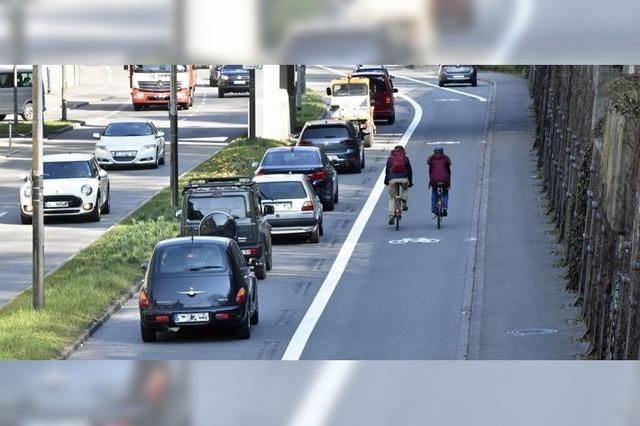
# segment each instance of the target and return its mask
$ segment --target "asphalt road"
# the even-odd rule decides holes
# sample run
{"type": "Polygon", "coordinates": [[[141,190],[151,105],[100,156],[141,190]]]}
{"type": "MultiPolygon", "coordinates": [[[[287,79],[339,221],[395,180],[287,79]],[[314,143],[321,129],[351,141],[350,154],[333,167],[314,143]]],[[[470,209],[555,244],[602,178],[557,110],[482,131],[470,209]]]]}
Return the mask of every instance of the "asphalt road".
{"type": "MultiPolygon", "coordinates": [[[[110,214],[102,216],[101,222],[93,223],[69,219],[47,220],[45,228],[45,272],[50,272],[101,235],[111,226],[117,223],[142,204],[158,191],[169,184],[169,154],[165,165],[152,169],[108,170],[112,194],[112,209],[110,214]]],[[[180,127],[179,140],[179,168],[181,173],[187,171],[206,159],[227,143],[227,140],[246,133],[247,96],[239,95],[222,99],[217,99],[217,89],[208,87],[208,71],[199,71],[199,83],[193,108],[186,111],[179,111],[180,127]]],[[[22,182],[18,177],[31,168],[30,142],[16,143],[14,155],[0,158],[0,264],[0,305],[4,305],[31,284],[31,227],[20,224],[18,200],[18,191],[22,182]]],[[[70,119],[80,118],[86,121],[86,126],[64,133],[53,139],[44,141],[44,154],[71,152],[92,152],[95,140],[91,139],[91,134],[102,129],[109,121],[130,118],[152,120],[169,137],[168,110],[160,108],[133,112],[126,87],[118,87],[118,91],[106,95],[103,100],[79,107],[70,111],[70,119]]],[[[3,155],[6,140],[2,140],[3,155]]]]}
{"type": "MultiPolygon", "coordinates": [[[[432,68],[411,70],[398,67],[394,84],[401,91],[397,99],[397,122],[393,125],[379,125],[375,146],[367,150],[367,169],[361,174],[340,174],[340,202],[334,212],[325,213],[325,235],[317,246],[290,239],[279,239],[274,246],[274,267],[266,280],[259,282],[261,323],[253,329],[250,341],[237,341],[231,334],[184,332],[162,335],[156,344],[140,343],[137,301],[133,298],[98,331],[72,358],[77,359],[322,359],[451,359],[472,357],[503,358],[574,358],[581,350],[572,340],[578,331],[567,324],[572,313],[564,309],[571,299],[561,291],[562,282],[551,279],[546,287],[537,286],[535,277],[543,267],[549,278],[554,270],[547,252],[540,258],[526,256],[530,239],[545,233],[544,224],[520,224],[521,236],[509,235],[512,241],[511,251],[501,249],[499,240],[506,237],[500,230],[501,215],[480,205],[482,189],[488,192],[490,179],[482,179],[484,146],[500,136],[507,142],[509,133],[529,123],[525,81],[497,75],[483,75],[478,87],[437,88],[432,68]],[[413,165],[415,185],[410,192],[409,211],[404,215],[399,233],[386,224],[387,188],[380,194],[379,178],[388,152],[395,144],[405,142],[413,165]],[[426,158],[436,143],[442,143],[453,160],[453,182],[449,213],[441,230],[437,230],[428,209],[426,158]],[[493,257],[483,270],[500,277],[499,282],[488,279],[473,295],[477,253],[472,249],[479,235],[485,237],[488,228],[494,229],[491,241],[479,247],[493,257]],[[556,331],[549,335],[503,336],[511,327],[539,327],[543,325],[556,331]],[[527,266],[528,281],[511,282],[510,263],[527,266]],[[528,308],[538,314],[518,322],[518,311],[529,302],[517,296],[537,294],[528,308]],[[478,310],[471,318],[469,312],[472,301],[484,300],[482,290],[493,291],[490,303],[476,303],[478,310]],[[487,76],[496,82],[501,106],[492,120],[495,101],[487,76]],[[488,348],[477,343],[477,335],[497,344],[488,348]],[[503,300],[500,290],[508,290],[509,300],[503,300]],[[527,289],[514,290],[519,282],[527,289]]],[[[321,90],[335,74],[331,68],[309,68],[308,85],[321,90]]],[[[505,196],[498,213],[520,212],[531,207],[505,196]]],[[[530,133],[523,129],[511,154],[528,154],[530,133]]],[[[491,179],[503,179],[510,169],[491,169],[491,179]]],[[[528,181],[521,180],[522,192],[537,191],[528,181]]],[[[536,247],[542,251],[549,241],[536,241],[536,247]]]]}

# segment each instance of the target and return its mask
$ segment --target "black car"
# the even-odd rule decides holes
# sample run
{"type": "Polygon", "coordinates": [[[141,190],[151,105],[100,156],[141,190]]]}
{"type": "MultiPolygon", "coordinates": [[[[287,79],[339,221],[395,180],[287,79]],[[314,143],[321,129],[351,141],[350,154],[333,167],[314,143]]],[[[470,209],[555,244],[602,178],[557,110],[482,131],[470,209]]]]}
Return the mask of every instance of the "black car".
{"type": "Polygon", "coordinates": [[[271,270],[272,264],[272,252],[271,227],[264,216],[274,207],[268,206],[262,207],[259,188],[250,178],[230,177],[228,178],[205,178],[193,179],[183,188],[183,207],[176,212],[176,216],[181,220],[180,236],[199,235],[199,226],[202,219],[207,215],[215,211],[220,211],[228,214],[235,219],[237,230],[237,241],[246,259],[253,259],[257,260],[256,275],[260,280],[266,278],[266,271],[271,270]]]}
{"type": "Polygon", "coordinates": [[[255,175],[293,173],[305,174],[308,178],[321,201],[325,211],[333,210],[339,198],[337,172],[328,157],[318,147],[304,146],[286,147],[271,148],[266,151],[260,163],[254,163],[255,175]]]}
{"type": "Polygon", "coordinates": [[[156,341],[156,331],[165,331],[191,327],[207,327],[222,326],[235,328],[240,338],[246,339],[250,337],[251,325],[257,324],[259,319],[257,287],[255,276],[248,265],[238,245],[233,239],[216,237],[185,237],[161,241],[155,247],[150,261],[142,264],[146,274],[139,298],[141,337],[144,342],[156,341]]]}
{"type": "Polygon", "coordinates": [[[217,82],[218,88],[218,97],[223,98],[226,93],[234,93],[249,92],[250,75],[248,70],[244,69],[242,65],[222,65],[219,70],[219,77],[217,82]]]}
{"type": "Polygon", "coordinates": [[[365,166],[365,156],[364,141],[360,136],[359,132],[350,122],[342,120],[314,120],[306,123],[297,141],[297,146],[315,146],[325,153],[333,165],[338,169],[348,169],[360,173],[365,166]]]}
{"type": "Polygon", "coordinates": [[[446,84],[453,83],[468,83],[472,86],[477,86],[477,70],[476,66],[470,65],[441,65],[439,69],[439,86],[442,87],[446,84]]]}

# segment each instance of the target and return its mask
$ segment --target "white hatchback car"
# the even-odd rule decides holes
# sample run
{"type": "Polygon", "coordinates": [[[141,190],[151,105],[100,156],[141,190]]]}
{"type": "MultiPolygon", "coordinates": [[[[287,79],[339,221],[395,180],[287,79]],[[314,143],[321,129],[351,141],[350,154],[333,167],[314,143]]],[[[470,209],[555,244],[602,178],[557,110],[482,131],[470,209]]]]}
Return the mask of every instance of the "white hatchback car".
{"type": "MultiPolygon", "coordinates": [[[[56,154],[43,156],[43,178],[44,216],[85,216],[94,221],[99,221],[102,214],[110,213],[110,187],[108,175],[98,164],[93,156],[89,154],[56,154]]],[[[20,189],[20,209],[21,223],[26,224],[31,223],[33,211],[32,200],[32,183],[28,174],[22,176],[25,182],[20,189]]]]}
{"type": "Polygon", "coordinates": [[[93,137],[98,140],[95,146],[95,156],[99,164],[103,166],[114,166],[118,165],[129,166],[150,166],[156,169],[159,164],[164,164],[166,154],[164,132],[159,131],[151,121],[128,121],[109,123],[102,133],[94,133],[93,137]]]}
{"type": "Polygon", "coordinates": [[[266,216],[267,221],[271,226],[271,235],[286,234],[298,234],[307,235],[312,243],[319,243],[319,238],[323,233],[323,206],[307,177],[302,174],[267,174],[253,177],[253,181],[257,183],[261,193],[261,202],[263,206],[271,204],[274,208],[274,213],[266,216]]]}

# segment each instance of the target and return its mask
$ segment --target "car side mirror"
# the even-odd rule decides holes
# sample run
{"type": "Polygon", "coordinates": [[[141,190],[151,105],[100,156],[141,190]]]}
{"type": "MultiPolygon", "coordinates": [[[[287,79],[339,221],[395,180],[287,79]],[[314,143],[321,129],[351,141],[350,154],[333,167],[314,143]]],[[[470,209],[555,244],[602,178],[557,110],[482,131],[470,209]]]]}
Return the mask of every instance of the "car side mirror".
{"type": "Polygon", "coordinates": [[[267,215],[271,215],[275,213],[275,210],[273,205],[264,205],[263,208],[263,214],[267,215]]]}
{"type": "Polygon", "coordinates": [[[19,175],[20,179],[25,182],[27,182],[29,179],[29,174],[27,173],[23,173],[19,175]]]}
{"type": "Polygon", "coordinates": [[[107,176],[107,172],[103,169],[100,169],[99,171],[99,175],[101,178],[105,178],[107,176]]]}
{"type": "Polygon", "coordinates": [[[146,271],[148,269],[149,265],[149,261],[145,261],[141,263],[140,267],[142,271],[146,271]]]}
{"type": "Polygon", "coordinates": [[[97,133],[93,133],[92,136],[95,139],[99,139],[101,138],[101,134],[96,132],[97,133]]]}
{"type": "Polygon", "coordinates": [[[327,87],[326,90],[326,94],[329,96],[333,95],[332,94],[331,88],[329,87],[327,87]]]}
{"type": "Polygon", "coordinates": [[[398,93],[398,89],[397,88],[393,88],[393,93],[398,93]]]}
{"type": "Polygon", "coordinates": [[[394,79],[395,77],[395,75],[390,75],[390,77],[389,75],[390,79],[394,79]]]}
{"type": "Polygon", "coordinates": [[[259,165],[259,162],[252,162],[251,166],[253,169],[257,169],[259,165]]]}
{"type": "Polygon", "coordinates": [[[175,217],[179,219],[181,219],[182,214],[182,210],[183,209],[179,208],[177,209],[176,209],[175,213],[175,217]]]}
{"type": "Polygon", "coordinates": [[[123,68],[124,70],[128,70],[129,69],[129,65],[124,65],[123,68]]]}
{"type": "Polygon", "coordinates": [[[165,135],[166,134],[162,131],[160,131],[157,133],[157,137],[164,137],[165,135]]]}
{"type": "Polygon", "coordinates": [[[341,107],[338,105],[331,105],[330,108],[331,111],[336,111],[341,107]]]}
{"type": "Polygon", "coordinates": [[[370,106],[375,106],[375,101],[376,100],[372,99],[370,101],[370,106]]]}

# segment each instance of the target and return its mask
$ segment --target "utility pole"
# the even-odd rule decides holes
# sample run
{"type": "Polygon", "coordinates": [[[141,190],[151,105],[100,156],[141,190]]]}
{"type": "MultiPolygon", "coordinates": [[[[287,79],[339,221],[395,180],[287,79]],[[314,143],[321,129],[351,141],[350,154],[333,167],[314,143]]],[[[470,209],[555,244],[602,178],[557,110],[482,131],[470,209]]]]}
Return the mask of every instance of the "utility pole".
{"type": "Polygon", "coordinates": [[[18,120],[18,95],[17,86],[18,82],[17,80],[18,74],[16,65],[14,65],[13,68],[13,102],[14,124],[14,128],[17,132],[18,120]]]}
{"type": "Polygon", "coordinates": [[[251,67],[249,70],[249,132],[248,136],[250,140],[255,139],[256,135],[256,104],[255,81],[255,68],[251,67]]]}
{"type": "Polygon", "coordinates": [[[62,113],[61,118],[62,122],[67,120],[67,109],[66,90],[67,86],[66,73],[66,65],[61,65],[62,72],[61,73],[61,81],[62,79],[61,88],[61,109],[62,113]]]}
{"type": "Polygon", "coordinates": [[[169,110],[170,132],[171,147],[170,182],[172,197],[172,204],[174,208],[178,208],[179,199],[178,198],[178,128],[177,105],[177,65],[173,64],[172,63],[170,73],[170,99],[169,110]]]}
{"type": "Polygon", "coordinates": [[[32,145],[33,149],[32,164],[32,204],[33,208],[32,217],[33,270],[32,274],[33,300],[33,308],[39,310],[44,308],[44,239],[43,206],[43,112],[43,96],[42,75],[40,65],[33,65],[33,89],[32,96],[34,108],[32,126],[32,145]]]}

